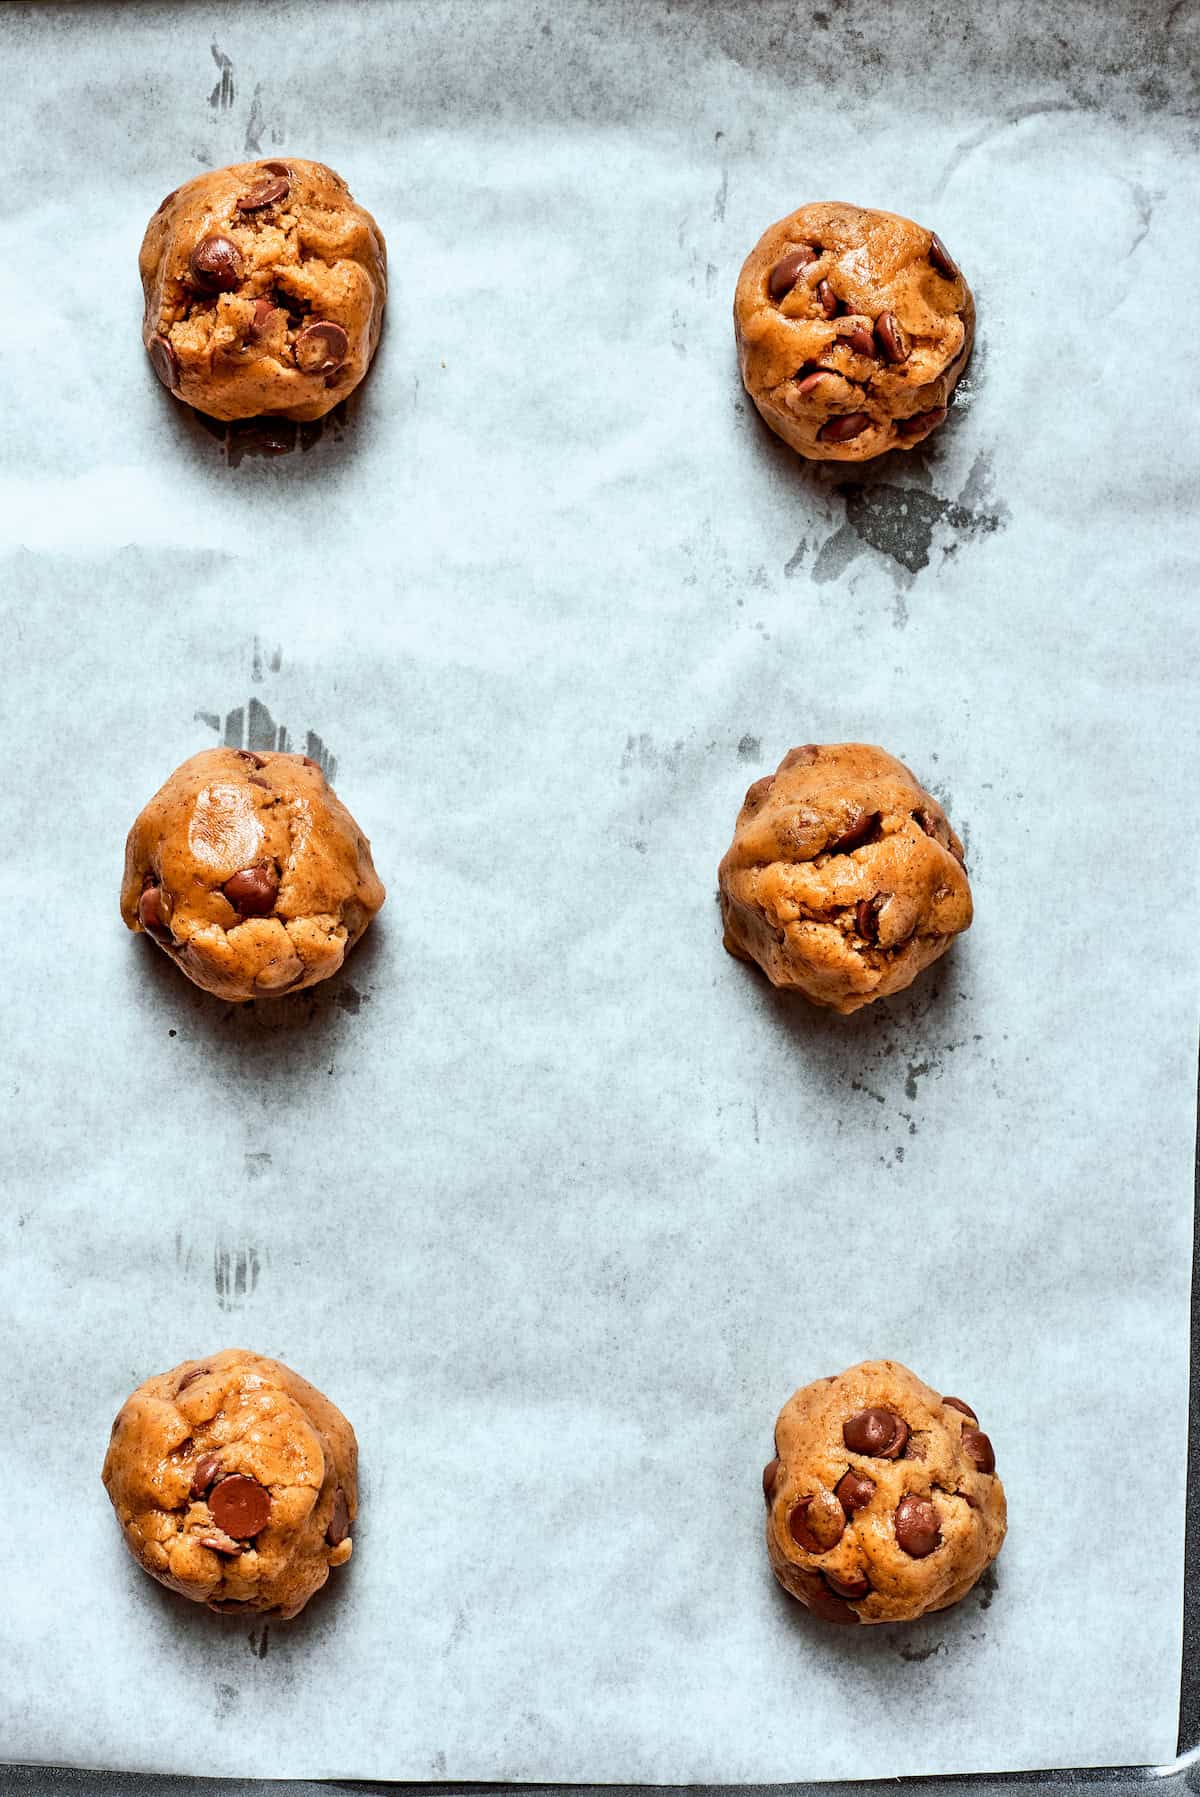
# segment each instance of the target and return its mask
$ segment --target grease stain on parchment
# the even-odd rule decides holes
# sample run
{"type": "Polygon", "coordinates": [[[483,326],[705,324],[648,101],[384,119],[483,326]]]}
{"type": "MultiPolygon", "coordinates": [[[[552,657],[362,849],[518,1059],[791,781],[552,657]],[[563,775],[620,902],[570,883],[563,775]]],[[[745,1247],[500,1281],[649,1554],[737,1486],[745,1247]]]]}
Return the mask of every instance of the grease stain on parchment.
{"type": "MultiPolygon", "coordinates": [[[[310,730],[305,733],[302,745],[294,740],[285,725],[276,723],[269,709],[258,698],[252,698],[243,706],[237,706],[222,715],[199,708],[193,712],[194,720],[205,724],[219,736],[224,747],[243,748],[263,752],[304,753],[318,764],[330,784],[334,784],[337,770],[337,759],[318,734],[310,730]]],[[[255,652],[258,674],[252,673],[252,678],[261,678],[262,665],[256,639],[255,652]]],[[[268,664],[273,669],[281,663],[281,651],[275,651],[268,664]]]]}

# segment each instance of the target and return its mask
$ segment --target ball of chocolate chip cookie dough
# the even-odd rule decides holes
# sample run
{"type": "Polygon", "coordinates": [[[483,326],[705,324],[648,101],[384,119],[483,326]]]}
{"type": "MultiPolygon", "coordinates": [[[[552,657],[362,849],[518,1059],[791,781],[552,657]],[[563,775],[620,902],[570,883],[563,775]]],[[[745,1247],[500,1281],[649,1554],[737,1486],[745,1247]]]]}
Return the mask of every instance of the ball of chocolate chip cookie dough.
{"type": "Polygon", "coordinates": [[[131,1553],[152,1577],[186,1597],[220,1611],[269,1611],[286,1618],[296,1615],[352,1552],[351,1526],[357,1514],[357,1443],[352,1427],[330,1400],[281,1362],[236,1349],[188,1362],[148,1379],[126,1400],[113,1424],[102,1477],[131,1553]]]}
{"type": "Polygon", "coordinates": [[[367,838],[330,787],[318,763],[304,755],[218,748],[197,754],[177,768],[137,817],[127,839],[120,911],[129,930],[146,932],[197,986],[226,1000],[269,997],[313,985],[335,973],[385,900],[385,889],[376,875],[367,838]]]}
{"type": "Polygon", "coordinates": [[[768,229],[745,261],[736,289],[734,319],[743,384],[767,425],[804,458],[861,462],[893,448],[911,449],[943,421],[951,394],[969,359],[974,333],[974,305],[970,289],[939,237],[902,216],[840,203],[807,204],[768,229]]]}
{"type": "Polygon", "coordinates": [[[844,1014],[906,987],[972,922],[972,901],[960,842],[941,807],[902,763],[872,744],[807,745],[789,751],[775,773],[750,785],[718,877],[727,951],[741,959],[757,963],[774,986],[798,991],[815,1004],[844,1014]]]}
{"type": "Polygon", "coordinates": [[[775,1429],[775,1456],[763,1471],[768,1550],[774,1574],[784,1589],[825,1620],[852,1624],[910,1620],[960,1601],[999,1553],[1006,1533],[1006,1505],[991,1443],[970,1406],[954,1396],[940,1396],[898,1362],[871,1360],[797,1390],[780,1412],[775,1429]]]}
{"type": "Polygon", "coordinates": [[[385,242],[372,216],[354,201],[343,178],[321,163],[291,157],[224,167],[191,179],[164,199],[147,228],[138,258],[144,294],[143,340],[156,375],[171,392],[206,415],[226,421],[267,414],[295,420],[317,420],[350,393],[365,376],[379,340],[387,287],[385,242]]]}

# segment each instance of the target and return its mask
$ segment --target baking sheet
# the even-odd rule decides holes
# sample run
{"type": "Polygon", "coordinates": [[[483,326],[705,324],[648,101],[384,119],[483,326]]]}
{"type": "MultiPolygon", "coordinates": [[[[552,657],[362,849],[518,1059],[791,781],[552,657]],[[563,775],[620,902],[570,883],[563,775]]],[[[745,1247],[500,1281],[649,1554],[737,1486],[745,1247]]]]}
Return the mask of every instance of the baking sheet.
{"type": "Polygon", "coordinates": [[[2,288],[10,426],[0,443],[8,780],[4,784],[5,1225],[0,1744],[13,1759],[234,1775],[747,1782],[1159,1761],[1174,1752],[1180,1657],[1194,1062],[1192,803],[1196,447],[1183,390],[1146,337],[1196,285],[1193,8],[996,7],[949,31],[934,9],[848,4],[809,14],[782,7],[350,5],[5,8],[7,233],[22,275],[2,288]],[[274,457],[248,434],[212,435],[157,388],[138,343],[137,242],[160,195],[198,167],[292,150],[332,162],[386,230],[394,285],[377,369],[343,417],[274,457]],[[135,1382],[183,1357],[236,1343],[287,1359],[345,1408],[361,1441],[364,1504],[352,1564],[291,1626],[214,1617],[163,1593],[127,1559],[98,1478],[110,1418],[135,1382]],[[923,774],[966,839],[978,913],[972,933],[909,993],[844,1021],[783,1001],[721,951],[714,876],[745,786],[799,740],[877,739],[923,774]],[[1008,1489],[1012,1533],[994,1576],[954,1612],[905,1629],[826,1630],[776,1591],[765,1560],[758,1478],[776,1411],[795,1385],[868,1355],[894,1356],[980,1407],[1008,1489]],[[885,205],[937,226],[977,289],[981,340],[953,419],[928,450],[859,473],[807,471],[763,432],[739,391],[727,314],[740,259],[766,223],[814,196],[885,205]],[[242,1010],[198,995],[116,913],[123,836],[138,807],[179,759],[218,740],[302,747],[334,759],[339,791],[371,836],[390,901],[340,977],[314,993],[242,1010]]]}

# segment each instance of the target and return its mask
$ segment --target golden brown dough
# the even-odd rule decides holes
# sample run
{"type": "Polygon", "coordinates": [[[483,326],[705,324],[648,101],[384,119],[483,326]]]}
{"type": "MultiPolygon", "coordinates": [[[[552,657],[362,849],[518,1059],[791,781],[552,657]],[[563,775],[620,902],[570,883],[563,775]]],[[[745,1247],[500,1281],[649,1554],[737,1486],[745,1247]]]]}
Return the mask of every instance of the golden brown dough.
{"type": "Polygon", "coordinates": [[[357,1445],[353,1429],[330,1400],[281,1362],[240,1350],[228,1350],[148,1379],[128,1398],[114,1421],[102,1476],[131,1553],[151,1576],[182,1595],[218,1610],[270,1612],[293,1617],[352,1552],[351,1526],[357,1514],[357,1445]]]}
{"type": "Polygon", "coordinates": [[[328,784],[318,763],[303,755],[218,748],[197,754],[181,765],[142,810],[127,837],[121,913],[130,931],[145,930],[195,984],[224,999],[243,1001],[308,987],[334,974],[384,902],[385,891],[374,870],[368,841],[328,784]]]}
{"type": "Polygon", "coordinates": [[[896,1361],[869,1361],[798,1390],[781,1410],[775,1429],[775,1457],[763,1472],[769,1557],[779,1584],[818,1615],[830,1621],[853,1624],[909,1620],[959,1602],[999,1553],[1006,1533],[1006,1502],[991,1443],[968,1404],[954,1397],[941,1397],[896,1361]]]}
{"type": "Polygon", "coordinates": [[[158,379],[181,399],[212,417],[229,420],[269,414],[296,420],[318,420],[362,381],[378,344],[387,289],[385,242],[372,216],[355,202],[342,178],[321,163],[290,157],[217,169],[188,181],[164,200],[147,227],[138,260],[144,293],[143,340],[158,379]]]}
{"type": "Polygon", "coordinates": [[[733,309],[743,383],[767,425],[804,458],[860,462],[894,448],[911,449],[944,420],[950,396],[968,361],[975,331],[972,292],[939,238],[911,220],[885,212],[828,202],[806,205],[768,229],[747,258],[738,281],[733,309]]]}
{"type": "Polygon", "coordinates": [[[718,867],[726,950],[739,958],[756,962],[775,986],[798,990],[813,1003],[845,1013],[908,986],[972,921],[972,901],[960,842],[940,806],[902,763],[872,744],[806,745],[788,752],[775,774],[755,781],[748,790],[730,847],[718,867]]]}

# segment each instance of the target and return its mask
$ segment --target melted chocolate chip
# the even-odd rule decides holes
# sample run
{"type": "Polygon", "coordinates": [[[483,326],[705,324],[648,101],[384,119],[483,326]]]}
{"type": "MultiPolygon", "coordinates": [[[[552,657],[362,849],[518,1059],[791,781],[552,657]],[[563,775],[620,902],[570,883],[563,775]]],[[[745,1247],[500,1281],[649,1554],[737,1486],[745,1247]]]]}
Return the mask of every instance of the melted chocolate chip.
{"type": "MultiPolygon", "coordinates": [[[[953,1396],[943,1396],[941,1400],[943,1404],[956,1410],[969,1417],[974,1423],[977,1419],[977,1413],[961,1399],[953,1396]]],[[[927,833],[934,834],[930,828],[927,833]]],[[[923,821],[923,827],[928,827],[923,821]]]]}
{"type": "Polygon", "coordinates": [[[234,291],[242,279],[243,263],[240,251],[231,239],[215,233],[202,238],[192,249],[189,266],[194,283],[206,293],[234,291]]]}
{"type": "Polygon", "coordinates": [[[876,1487],[873,1480],[850,1468],[837,1483],[834,1489],[835,1494],[848,1516],[867,1507],[875,1494],[876,1487]]]}
{"type": "Polygon", "coordinates": [[[211,1490],[208,1497],[208,1506],[214,1522],[224,1533],[236,1540],[252,1539],[265,1528],[269,1519],[271,1503],[270,1493],[253,1479],[243,1475],[233,1475],[220,1481],[211,1490]]]}
{"type": "Polygon", "coordinates": [[[777,304],[793,289],[804,267],[815,261],[815,252],[808,246],[802,246],[786,255],[774,265],[769,277],[768,290],[770,299],[777,304]]]}
{"type": "Polygon", "coordinates": [[[881,813],[859,809],[856,815],[852,817],[841,833],[826,842],[826,853],[846,853],[864,843],[880,822],[881,813]]]}
{"type": "Polygon", "coordinates": [[[330,374],[344,364],[348,351],[348,336],[342,326],[330,320],[317,320],[308,325],[297,335],[293,348],[297,366],[306,374],[330,374]]]}
{"type": "Polygon", "coordinates": [[[172,937],[163,908],[161,886],[148,874],[144,879],[143,888],[138,901],[138,917],[143,929],[160,941],[170,941],[172,937]]]}
{"type": "Polygon", "coordinates": [[[349,1532],[349,1506],[344,1490],[339,1486],[336,1491],[331,1516],[326,1531],[326,1541],[328,1545],[336,1547],[345,1539],[349,1532]]]}
{"type": "Polygon", "coordinates": [[[192,1369],[182,1377],[176,1389],[177,1396],[195,1381],[209,1373],[211,1369],[206,1364],[192,1369]]]}
{"type": "Polygon", "coordinates": [[[190,1496],[195,1497],[203,1496],[218,1478],[221,1466],[219,1454],[210,1453],[205,1455],[195,1464],[190,1484],[190,1496]]]}
{"type": "Polygon", "coordinates": [[[828,442],[841,443],[850,440],[869,428],[872,422],[870,416],[863,412],[834,416],[822,426],[817,434],[819,440],[828,442]]]}
{"type": "Polygon", "coordinates": [[[836,1545],[846,1527],[846,1517],[839,1507],[826,1500],[809,1496],[800,1499],[791,1509],[788,1516],[788,1528],[793,1540],[808,1553],[823,1553],[836,1545]]]}
{"type": "Polygon", "coordinates": [[[871,331],[864,326],[856,325],[851,328],[838,332],[842,339],[848,342],[851,348],[861,355],[872,357],[876,356],[877,348],[875,338],[871,331]]]}
{"type": "Polygon", "coordinates": [[[947,407],[938,407],[896,420],[897,431],[904,436],[916,435],[943,422],[946,416],[947,407]]]}
{"type": "Polygon", "coordinates": [[[908,350],[895,315],[890,312],[885,312],[876,320],[874,333],[880,353],[889,364],[898,364],[906,359],[908,350]]]}
{"type": "Polygon", "coordinates": [[[877,1458],[896,1459],[902,1456],[909,1437],[908,1425],[897,1415],[884,1407],[870,1407],[854,1414],[843,1424],[843,1438],[845,1445],[850,1451],[877,1458]]]}
{"type": "Polygon", "coordinates": [[[246,749],[237,749],[235,752],[239,757],[247,761],[256,768],[261,768],[267,765],[265,760],[253,751],[246,749]]]}
{"type": "MultiPolygon", "coordinates": [[[[256,184],[236,201],[238,211],[248,213],[260,211],[276,203],[288,194],[290,187],[290,177],[286,170],[282,174],[274,173],[256,184]]],[[[284,165],[267,165],[276,169],[284,165]]]]}
{"type": "Polygon", "coordinates": [[[959,269],[940,238],[935,234],[932,234],[928,255],[935,268],[949,280],[958,279],[959,269]]]}
{"type": "Polygon", "coordinates": [[[800,375],[796,377],[796,390],[799,395],[806,396],[814,390],[821,380],[834,371],[818,368],[805,373],[802,369],[800,375]]]}
{"type": "Polygon", "coordinates": [[[825,1621],[842,1624],[857,1624],[862,1620],[849,1603],[835,1594],[819,1576],[804,1588],[803,1600],[811,1611],[825,1621]]]}
{"type": "Polygon", "coordinates": [[[837,316],[840,306],[840,302],[827,280],[823,279],[817,285],[815,292],[817,300],[827,319],[832,319],[837,316]]]}
{"type": "Polygon", "coordinates": [[[912,1558],[924,1558],[936,1550],[941,1540],[939,1520],[931,1500],[910,1493],[902,1499],[896,1509],[894,1522],[897,1545],[912,1558]]]}
{"type": "Polygon", "coordinates": [[[976,1428],[964,1427],[962,1433],[962,1446],[967,1457],[981,1473],[989,1475],[995,1472],[995,1455],[990,1439],[987,1434],[976,1428]]]}
{"type": "Polygon", "coordinates": [[[273,864],[263,861],[256,865],[240,870],[223,883],[222,891],[240,917],[269,916],[274,909],[279,889],[279,876],[273,864]]]}
{"type": "Polygon", "coordinates": [[[165,336],[156,334],[149,342],[148,353],[155,374],[159,381],[171,392],[178,388],[180,377],[180,368],[177,356],[171,344],[165,336]]]}

